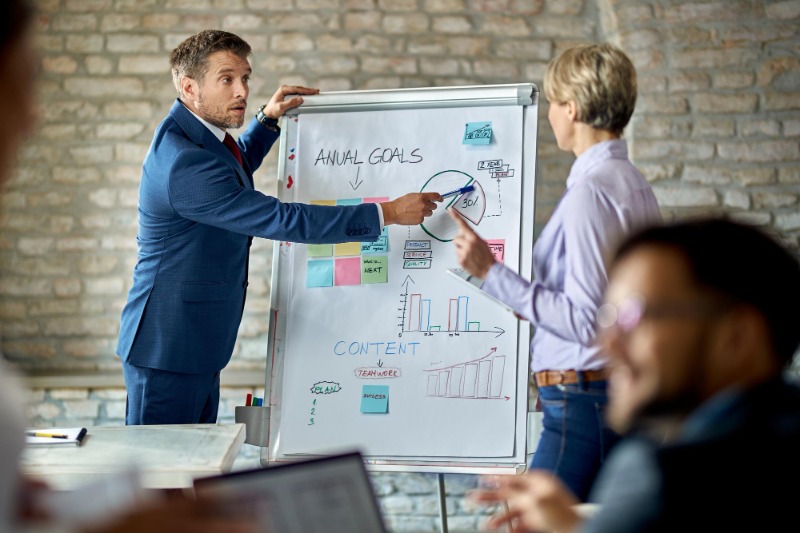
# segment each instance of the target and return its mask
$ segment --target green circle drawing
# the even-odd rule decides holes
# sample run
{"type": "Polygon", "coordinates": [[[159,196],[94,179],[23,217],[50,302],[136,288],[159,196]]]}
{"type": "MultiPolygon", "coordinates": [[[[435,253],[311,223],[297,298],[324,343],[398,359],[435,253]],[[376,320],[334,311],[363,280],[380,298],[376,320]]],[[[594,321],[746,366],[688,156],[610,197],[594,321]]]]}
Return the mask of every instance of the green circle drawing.
{"type": "MultiPolygon", "coordinates": [[[[420,190],[420,192],[425,192],[426,187],[438,176],[448,173],[454,173],[461,174],[469,180],[458,187],[463,187],[467,186],[475,180],[472,176],[462,171],[456,170],[444,170],[433,175],[427,180],[420,190]]],[[[454,239],[444,239],[437,236],[425,226],[425,222],[420,224],[420,225],[424,232],[433,238],[441,242],[450,242],[454,239]]],[[[459,199],[459,195],[455,195],[444,208],[443,213],[449,208],[459,199]]],[[[441,211],[437,210],[432,217],[438,216],[436,214],[441,211]]],[[[444,214],[439,216],[447,216],[445,213],[444,214]]],[[[440,191],[444,193],[449,191],[440,191]]]]}

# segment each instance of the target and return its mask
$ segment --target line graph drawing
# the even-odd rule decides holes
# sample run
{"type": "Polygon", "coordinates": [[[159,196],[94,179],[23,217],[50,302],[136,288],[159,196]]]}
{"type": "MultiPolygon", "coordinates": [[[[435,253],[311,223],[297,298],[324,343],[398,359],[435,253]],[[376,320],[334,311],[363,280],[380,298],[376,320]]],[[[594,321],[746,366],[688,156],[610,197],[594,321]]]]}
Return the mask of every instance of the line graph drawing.
{"type": "Polygon", "coordinates": [[[489,353],[478,359],[463,362],[437,368],[423,370],[427,375],[426,397],[434,397],[473,399],[503,399],[507,401],[511,397],[502,395],[502,386],[506,363],[506,356],[496,354],[497,347],[491,349],[489,353]]]}

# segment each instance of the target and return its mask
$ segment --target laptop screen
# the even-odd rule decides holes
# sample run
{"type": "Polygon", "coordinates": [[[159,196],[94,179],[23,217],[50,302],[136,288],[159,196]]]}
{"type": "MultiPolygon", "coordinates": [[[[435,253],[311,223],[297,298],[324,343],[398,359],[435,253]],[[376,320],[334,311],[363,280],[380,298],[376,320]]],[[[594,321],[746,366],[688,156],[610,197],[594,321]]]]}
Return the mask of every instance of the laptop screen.
{"type": "Polygon", "coordinates": [[[376,498],[360,453],[354,452],[282,464],[258,469],[240,471],[194,480],[196,497],[212,496],[223,505],[224,512],[252,518],[263,533],[386,533],[386,528],[380,513],[376,498]]]}

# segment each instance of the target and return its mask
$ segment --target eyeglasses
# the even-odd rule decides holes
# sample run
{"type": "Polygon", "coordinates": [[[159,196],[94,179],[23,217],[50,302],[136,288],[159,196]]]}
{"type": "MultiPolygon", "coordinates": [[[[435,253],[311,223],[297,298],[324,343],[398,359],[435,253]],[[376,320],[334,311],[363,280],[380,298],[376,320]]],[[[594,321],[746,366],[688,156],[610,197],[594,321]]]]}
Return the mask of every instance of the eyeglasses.
{"type": "Polygon", "coordinates": [[[606,331],[615,326],[625,333],[629,333],[639,325],[643,319],[688,318],[701,318],[715,316],[732,308],[733,302],[725,300],[717,300],[678,302],[667,302],[655,304],[646,304],[643,298],[639,296],[633,296],[624,300],[619,304],[606,303],[599,307],[596,314],[597,324],[601,331],[606,331]]]}

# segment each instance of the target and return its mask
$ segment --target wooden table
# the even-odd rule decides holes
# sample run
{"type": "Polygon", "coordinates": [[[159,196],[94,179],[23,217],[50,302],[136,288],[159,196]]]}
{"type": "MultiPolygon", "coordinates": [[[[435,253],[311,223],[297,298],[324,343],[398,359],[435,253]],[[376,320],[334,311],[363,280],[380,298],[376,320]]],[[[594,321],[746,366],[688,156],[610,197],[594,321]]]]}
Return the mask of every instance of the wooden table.
{"type": "Polygon", "coordinates": [[[25,450],[22,456],[22,468],[25,473],[43,479],[55,489],[69,489],[97,479],[101,476],[137,465],[142,474],[142,483],[145,488],[190,488],[194,478],[220,474],[229,471],[244,441],[246,433],[244,424],[217,425],[213,424],[191,425],[105,426],[87,427],[87,434],[81,446],[32,447],[25,450]]]}

